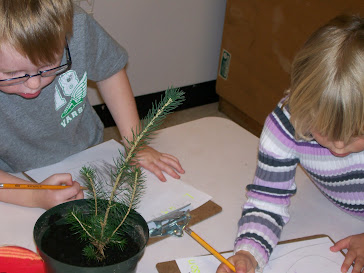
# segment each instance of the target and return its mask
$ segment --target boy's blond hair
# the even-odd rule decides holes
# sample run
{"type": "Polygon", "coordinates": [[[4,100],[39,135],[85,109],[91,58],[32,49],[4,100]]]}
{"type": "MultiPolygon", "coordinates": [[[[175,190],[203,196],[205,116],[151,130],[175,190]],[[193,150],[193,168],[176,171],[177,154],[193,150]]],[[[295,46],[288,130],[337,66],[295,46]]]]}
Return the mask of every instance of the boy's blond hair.
{"type": "Polygon", "coordinates": [[[72,34],[73,14],[73,5],[72,0],[0,0],[0,45],[7,43],[14,48],[21,54],[29,59],[32,63],[37,65],[54,62],[56,55],[63,51],[66,37],[72,34]]]}
{"type": "Polygon", "coordinates": [[[296,138],[308,140],[312,139],[311,133],[315,131],[331,140],[348,142],[351,137],[364,135],[364,19],[358,16],[350,15],[342,15],[335,18],[312,34],[296,56],[292,64],[291,85],[287,102],[291,115],[291,120],[296,132],[296,138]]]}

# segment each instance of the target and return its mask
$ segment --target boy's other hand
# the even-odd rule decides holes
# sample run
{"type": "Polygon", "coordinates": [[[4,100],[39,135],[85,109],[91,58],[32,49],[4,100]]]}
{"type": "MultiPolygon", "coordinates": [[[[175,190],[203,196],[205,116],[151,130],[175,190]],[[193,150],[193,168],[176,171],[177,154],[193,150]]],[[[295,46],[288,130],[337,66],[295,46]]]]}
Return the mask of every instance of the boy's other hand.
{"type": "Polygon", "coordinates": [[[138,162],[140,166],[150,171],[156,175],[159,180],[165,182],[166,179],[163,173],[164,172],[168,174],[175,179],[179,179],[180,175],[178,173],[182,174],[185,172],[182,167],[178,159],[170,154],[161,153],[150,147],[146,146],[137,154],[138,162]]]}

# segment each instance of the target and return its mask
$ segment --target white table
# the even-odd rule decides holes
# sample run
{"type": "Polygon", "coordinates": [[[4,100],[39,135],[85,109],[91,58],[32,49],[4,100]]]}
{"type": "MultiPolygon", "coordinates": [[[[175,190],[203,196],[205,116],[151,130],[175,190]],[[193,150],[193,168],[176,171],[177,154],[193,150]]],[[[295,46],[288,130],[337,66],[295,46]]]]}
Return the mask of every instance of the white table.
{"type": "MultiPolygon", "coordinates": [[[[183,181],[212,196],[214,202],[222,207],[222,212],[194,226],[193,230],[204,239],[218,251],[227,251],[232,249],[237,229],[237,223],[241,213],[241,206],[245,200],[245,186],[252,181],[255,171],[257,158],[258,138],[230,120],[214,117],[208,117],[161,130],[151,145],[160,151],[172,154],[179,158],[186,172],[182,177],[183,181]]],[[[327,200],[299,168],[296,176],[297,194],[292,199],[290,210],[292,218],[283,231],[282,240],[318,234],[327,234],[335,241],[350,235],[364,232],[364,222],[356,219],[342,212],[327,200]]],[[[35,250],[32,236],[33,224],[44,210],[26,208],[0,203],[0,215],[2,216],[0,228],[0,244],[14,244],[35,250]]],[[[137,269],[137,273],[156,273],[155,263],[172,260],[179,258],[207,254],[207,251],[186,234],[183,238],[172,237],[164,239],[147,247],[137,269]]]]}

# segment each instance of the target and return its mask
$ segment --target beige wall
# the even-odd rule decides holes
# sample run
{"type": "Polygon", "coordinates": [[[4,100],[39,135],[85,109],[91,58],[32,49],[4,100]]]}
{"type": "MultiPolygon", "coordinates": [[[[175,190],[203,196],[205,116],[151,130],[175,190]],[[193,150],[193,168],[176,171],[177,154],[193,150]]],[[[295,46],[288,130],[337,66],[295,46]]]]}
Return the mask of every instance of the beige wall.
{"type": "MultiPolygon", "coordinates": [[[[99,0],[89,1],[85,0],[83,4],[93,3],[93,17],[128,51],[129,59],[127,70],[134,94],[136,96],[152,93],[164,90],[170,85],[183,86],[209,81],[216,80],[226,5],[226,0],[99,0]]],[[[92,89],[90,95],[91,102],[95,104],[102,103],[92,89]]]]}

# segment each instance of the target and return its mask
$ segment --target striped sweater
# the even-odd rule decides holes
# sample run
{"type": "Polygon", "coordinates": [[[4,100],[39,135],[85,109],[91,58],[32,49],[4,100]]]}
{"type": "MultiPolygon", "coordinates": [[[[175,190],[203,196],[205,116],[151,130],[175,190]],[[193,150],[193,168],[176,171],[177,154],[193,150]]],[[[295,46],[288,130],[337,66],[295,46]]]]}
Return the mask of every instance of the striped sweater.
{"type": "Polygon", "coordinates": [[[288,207],[290,203],[290,197],[296,193],[295,175],[297,166],[299,163],[323,194],[340,209],[354,216],[364,220],[364,152],[354,153],[344,157],[334,157],[329,150],[321,146],[315,141],[297,141],[294,137],[294,129],[289,120],[290,116],[288,111],[279,103],[275,110],[267,118],[260,139],[257,169],[253,183],[247,186],[247,200],[243,207],[242,217],[239,221],[238,237],[235,242],[235,252],[242,250],[249,251],[256,259],[258,263],[258,271],[263,269],[267,262],[273,249],[279,241],[282,229],[289,219],[288,207]]]}

